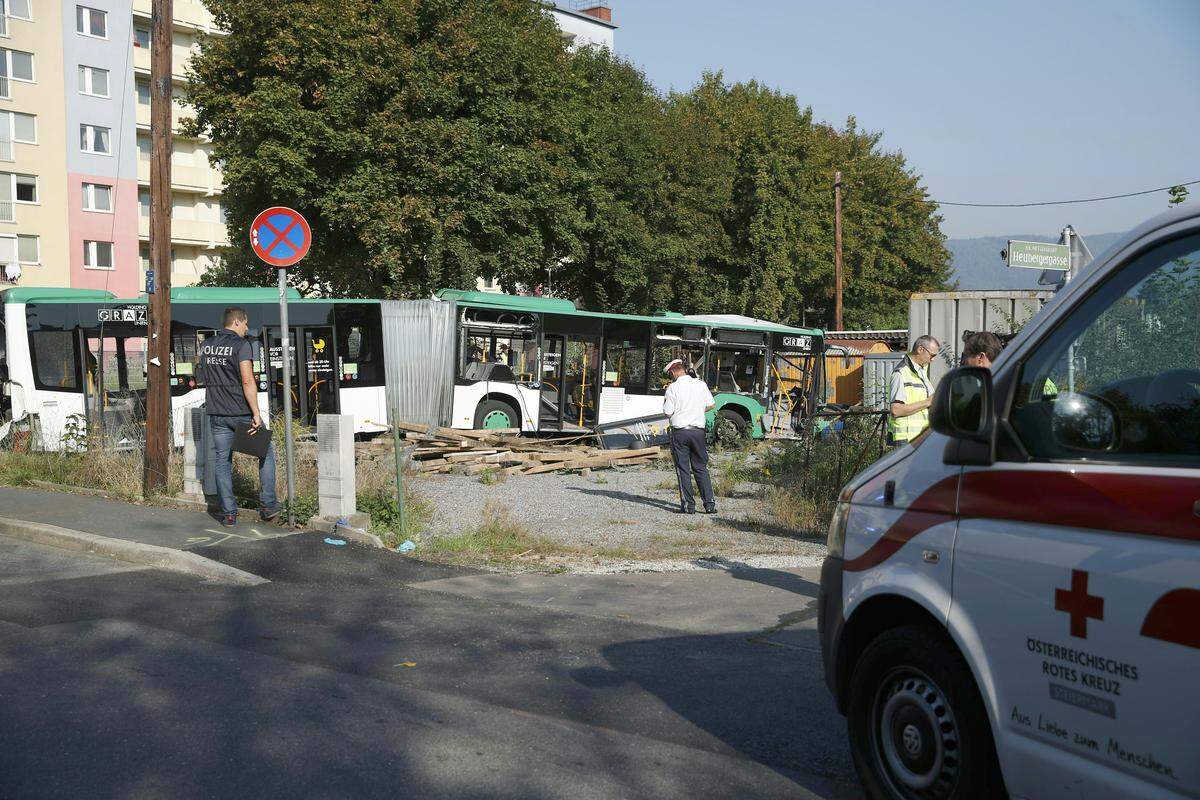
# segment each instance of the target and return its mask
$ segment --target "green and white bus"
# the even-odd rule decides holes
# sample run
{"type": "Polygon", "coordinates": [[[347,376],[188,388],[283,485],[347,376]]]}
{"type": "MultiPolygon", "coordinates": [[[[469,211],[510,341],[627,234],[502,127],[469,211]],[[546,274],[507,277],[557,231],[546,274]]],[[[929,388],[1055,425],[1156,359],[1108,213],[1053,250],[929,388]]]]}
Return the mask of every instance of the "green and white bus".
{"type": "MultiPolygon", "coordinates": [[[[444,424],[458,428],[518,429],[529,433],[591,430],[595,425],[660,414],[665,383],[661,366],[680,357],[713,387],[717,414],[754,437],[795,430],[817,402],[822,332],[739,317],[690,317],[672,313],[638,316],[581,311],[569,300],[443,289],[431,303],[453,314],[453,346],[447,348],[446,375],[452,375],[452,398],[444,424]]],[[[100,290],[23,287],[5,290],[0,335],[0,437],[15,437],[38,449],[59,449],[89,431],[103,430],[118,440],[137,441],[145,425],[146,297],[122,299],[100,290]]],[[[353,415],[356,433],[368,435],[386,431],[384,328],[380,300],[303,298],[293,291],[289,300],[292,411],[302,424],[313,425],[318,412],[353,415]]],[[[184,414],[204,402],[204,377],[197,361],[198,345],[218,330],[224,307],[237,304],[248,310],[262,414],[281,413],[284,389],[277,289],[182,287],[172,290],[171,362],[168,367],[176,445],[182,446],[184,414]]],[[[406,331],[405,337],[420,346],[423,331],[406,331]]],[[[419,393],[427,388],[416,381],[404,391],[419,393]]]]}

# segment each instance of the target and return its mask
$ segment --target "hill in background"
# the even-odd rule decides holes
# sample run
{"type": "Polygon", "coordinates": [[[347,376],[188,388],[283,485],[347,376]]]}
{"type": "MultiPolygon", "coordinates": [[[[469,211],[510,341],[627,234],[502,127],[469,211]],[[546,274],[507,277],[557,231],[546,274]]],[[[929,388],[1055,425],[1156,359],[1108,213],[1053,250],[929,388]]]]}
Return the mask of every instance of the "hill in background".
{"type": "MultiPolygon", "coordinates": [[[[946,240],[946,247],[951,252],[952,282],[957,280],[959,290],[1039,289],[1038,279],[1041,274],[1040,270],[1007,267],[999,255],[1010,239],[1045,242],[1058,242],[1058,236],[1021,235],[1015,234],[1010,236],[997,236],[946,240]]],[[[1084,241],[1093,254],[1098,257],[1124,233],[1083,234],[1084,241]]]]}

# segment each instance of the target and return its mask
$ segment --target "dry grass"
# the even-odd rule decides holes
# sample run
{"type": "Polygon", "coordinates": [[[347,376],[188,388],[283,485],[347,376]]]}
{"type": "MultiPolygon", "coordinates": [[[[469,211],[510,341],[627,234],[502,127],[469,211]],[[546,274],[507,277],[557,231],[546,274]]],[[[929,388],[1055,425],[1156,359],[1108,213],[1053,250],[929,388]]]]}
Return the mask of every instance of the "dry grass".
{"type": "MultiPolygon", "coordinates": [[[[106,491],[122,499],[134,500],[141,499],[143,494],[143,457],[140,451],[116,451],[97,450],[88,452],[0,452],[0,484],[12,486],[28,486],[36,480],[76,487],[106,491]]],[[[169,474],[166,495],[178,494],[182,488],[182,458],[174,454],[169,464],[169,474]]]]}
{"type": "Polygon", "coordinates": [[[507,507],[495,501],[488,501],[482,513],[482,522],[476,530],[451,536],[433,537],[424,543],[429,552],[451,556],[466,556],[488,560],[507,559],[529,555],[545,555],[566,552],[565,548],[548,539],[533,534],[517,521],[507,507]]]}

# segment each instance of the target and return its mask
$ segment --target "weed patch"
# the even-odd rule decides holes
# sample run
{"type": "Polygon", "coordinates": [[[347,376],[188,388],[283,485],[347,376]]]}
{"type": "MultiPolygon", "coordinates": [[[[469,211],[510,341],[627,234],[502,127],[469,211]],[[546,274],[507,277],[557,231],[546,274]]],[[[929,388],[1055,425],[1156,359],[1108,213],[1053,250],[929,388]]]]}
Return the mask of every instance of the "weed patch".
{"type": "Polygon", "coordinates": [[[541,555],[564,552],[564,548],[550,540],[533,534],[513,518],[511,511],[500,503],[489,501],[483,510],[481,524],[475,530],[451,536],[432,537],[426,544],[429,550],[448,555],[468,555],[492,559],[509,559],[519,555],[537,554],[541,555]]]}

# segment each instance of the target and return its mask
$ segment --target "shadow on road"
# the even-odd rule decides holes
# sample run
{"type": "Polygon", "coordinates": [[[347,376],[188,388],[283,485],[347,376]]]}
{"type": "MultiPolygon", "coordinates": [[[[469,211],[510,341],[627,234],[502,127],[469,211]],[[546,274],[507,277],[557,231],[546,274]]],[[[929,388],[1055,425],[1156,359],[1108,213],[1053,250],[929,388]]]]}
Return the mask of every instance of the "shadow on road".
{"type": "MultiPolygon", "coordinates": [[[[405,585],[468,572],[353,547],[328,547],[320,534],[206,549],[206,554],[274,581],[259,587],[229,589],[158,571],[0,588],[0,620],[31,629],[0,628],[0,730],[16,733],[0,751],[0,797],[261,797],[588,798],[795,797],[799,786],[840,798],[851,779],[841,721],[822,683],[817,655],[750,642],[745,634],[661,637],[661,628],[412,590],[405,585]]],[[[803,583],[755,569],[743,577],[809,595],[803,583]]]]}

